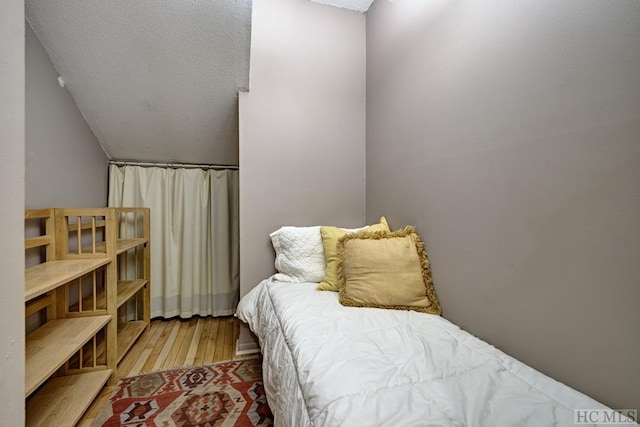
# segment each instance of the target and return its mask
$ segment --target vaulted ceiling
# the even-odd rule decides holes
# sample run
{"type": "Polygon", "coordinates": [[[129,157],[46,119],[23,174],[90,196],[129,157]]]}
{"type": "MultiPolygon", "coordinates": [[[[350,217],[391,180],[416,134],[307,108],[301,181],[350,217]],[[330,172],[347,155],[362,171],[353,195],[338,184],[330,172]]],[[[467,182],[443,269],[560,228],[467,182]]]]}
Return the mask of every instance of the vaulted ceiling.
{"type": "MultiPolygon", "coordinates": [[[[161,162],[201,163],[235,165],[238,161],[238,90],[249,90],[249,75],[251,0],[187,0],[179,2],[142,0],[25,0],[26,18],[43,45],[81,112],[110,159],[161,162]]],[[[365,12],[373,0],[313,0],[322,3],[365,12]]]]}

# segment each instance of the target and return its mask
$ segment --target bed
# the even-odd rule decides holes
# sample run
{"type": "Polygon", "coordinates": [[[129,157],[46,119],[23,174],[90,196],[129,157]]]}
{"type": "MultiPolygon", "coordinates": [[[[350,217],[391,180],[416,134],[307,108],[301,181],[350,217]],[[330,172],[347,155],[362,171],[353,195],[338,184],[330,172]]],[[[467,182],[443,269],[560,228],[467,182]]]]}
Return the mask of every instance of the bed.
{"type": "MultiPolygon", "coordinates": [[[[606,411],[606,406],[540,373],[466,332],[439,315],[440,307],[433,289],[428,260],[421,240],[413,228],[391,232],[383,216],[379,224],[363,229],[348,230],[331,227],[284,227],[271,234],[276,256],[275,264],[278,274],[264,280],[239,301],[237,315],[258,337],[262,353],[265,391],[277,426],[555,426],[574,425],[575,410],[606,411]],[[418,292],[434,300],[420,309],[415,303],[401,311],[396,302],[385,308],[347,306],[355,301],[359,283],[370,286],[370,282],[383,277],[374,287],[365,288],[365,299],[370,298],[390,280],[415,268],[418,292]],[[400,265],[391,276],[385,275],[396,267],[400,265]],[[412,263],[404,262],[413,257],[412,263]]],[[[400,299],[407,297],[411,291],[403,288],[400,299]]],[[[405,277],[399,283],[403,285],[411,281],[405,277]]]]}
{"type": "Polygon", "coordinates": [[[574,425],[574,409],[608,409],[604,405],[536,371],[466,332],[440,316],[409,311],[346,307],[338,303],[338,293],[316,291],[317,283],[285,283],[270,278],[263,281],[240,301],[238,315],[258,337],[263,355],[263,371],[266,394],[278,426],[552,426],[574,425]]]}

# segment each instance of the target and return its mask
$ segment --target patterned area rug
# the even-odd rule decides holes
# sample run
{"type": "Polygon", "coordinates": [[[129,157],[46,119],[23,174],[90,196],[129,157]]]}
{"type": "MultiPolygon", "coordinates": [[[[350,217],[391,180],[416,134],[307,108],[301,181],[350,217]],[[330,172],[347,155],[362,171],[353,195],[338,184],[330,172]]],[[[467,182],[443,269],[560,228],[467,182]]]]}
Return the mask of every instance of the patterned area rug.
{"type": "Polygon", "coordinates": [[[273,426],[272,415],[267,403],[262,381],[261,358],[248,360],[224,362],[206,366],[157,372],[128,378],[123,378],[118,381],[106,406],[96,418],[92,426],[117,427],[115,426],[138,427],[164,426],[168,427],[261,426],[273,426]]]}

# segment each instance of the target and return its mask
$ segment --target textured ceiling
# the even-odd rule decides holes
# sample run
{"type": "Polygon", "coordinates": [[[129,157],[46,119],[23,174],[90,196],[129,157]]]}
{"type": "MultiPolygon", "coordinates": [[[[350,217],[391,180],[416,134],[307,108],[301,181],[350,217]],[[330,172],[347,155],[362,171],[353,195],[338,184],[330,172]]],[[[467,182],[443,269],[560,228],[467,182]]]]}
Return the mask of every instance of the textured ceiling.
{"type": "Polygon", "coordinates": [[[26,0],[26,17],[62,77],[83,115],[110,158],[143,161],[227,164],[238,164],[237,91],[248,90],[251,0],[186,0],[182,1],[120,0],[26,0]]]}
{"type": "Polygon", "coordinates": [[[311,1],[352,10],[355,10],[361,12],[366,12],[369,8],[373,2],[373,0],[311,0],[311,1]]]}
{"type": "MultiPolygon", "coordinates": [[[[237,92],[249,89],[249,72],[251,0],[185,0],[181,1],[121,0],[26,0],[26,17],[61,76],[87,122],[111,159],[162,162],[202,163],[236,165],[238,161],[238,137],[237,92]]],[[[369,8],[373,0],[311,0],[316,2],[363,12],[369,8]]]]}

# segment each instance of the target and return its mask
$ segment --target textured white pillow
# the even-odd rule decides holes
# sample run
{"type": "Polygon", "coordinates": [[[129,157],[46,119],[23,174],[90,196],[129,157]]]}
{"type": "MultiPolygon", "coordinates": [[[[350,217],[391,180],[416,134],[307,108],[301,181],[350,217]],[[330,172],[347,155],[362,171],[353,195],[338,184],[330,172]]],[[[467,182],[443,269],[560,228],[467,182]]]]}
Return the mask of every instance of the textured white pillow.
{"type": "Polygon", "coordinates": [[[319,226],[304,227],[284,226],[269,235],[276,253],[275,267],[279,273],[274,276],[275,280],[283,282],[308,282],[319,283],[324,279],[326,266],[325,262],[323,245],[319,226]]]}

